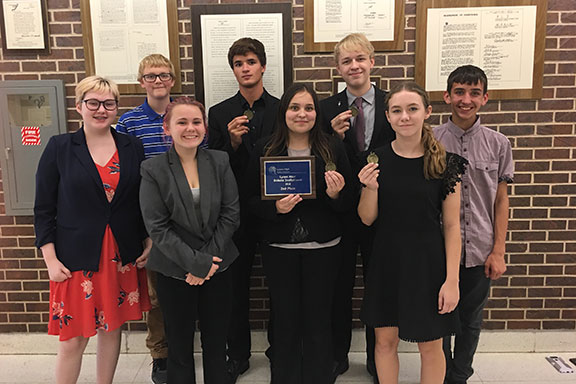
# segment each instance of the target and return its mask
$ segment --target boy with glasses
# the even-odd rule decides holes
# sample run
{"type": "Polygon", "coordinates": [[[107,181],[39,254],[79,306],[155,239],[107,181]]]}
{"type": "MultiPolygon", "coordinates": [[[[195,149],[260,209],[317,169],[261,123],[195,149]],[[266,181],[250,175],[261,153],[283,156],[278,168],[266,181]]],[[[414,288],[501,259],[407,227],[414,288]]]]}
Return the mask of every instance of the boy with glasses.
{"type": "MultiPolygon", "coordinates": [[[[145,156],[147,159],[166,152],[171,146],[171,139],[163,133],[163,118],[167,107],[171,100],[170,92],[175,83],[174,70],[173,64],[161,54],[152,54],[143,58],[139,64],[138,77],[141,86],[145,89],[147,94],[145,102],[141,105],[123,114],[120,118],[116,127],[117,131],[138,137],[144,145],[145,156]]],[[[167,383],[167,363],[168,349],[164,327],[164,322],[156,293],[156,273],[148,270],[148,280],[149,292],[152,309],[148,312],[147,319],[148,336],[146,342],[153,358],[152,381],[157,384],[167,383]]]]}

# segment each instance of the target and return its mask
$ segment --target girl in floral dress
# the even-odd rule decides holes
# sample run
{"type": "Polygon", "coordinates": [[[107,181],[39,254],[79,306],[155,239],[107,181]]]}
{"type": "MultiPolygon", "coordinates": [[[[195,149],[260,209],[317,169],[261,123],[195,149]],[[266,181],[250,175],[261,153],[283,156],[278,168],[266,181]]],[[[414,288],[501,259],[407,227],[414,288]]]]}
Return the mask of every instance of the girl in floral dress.
{"type": "Polygon", "coordinates": [[[139,319],[150,306],[144,268],[151,244],[144,228],[138,202],[138,194],[140,181],[139,168],[144,156],[142,144],[136,139],[116,132],[111,125],[117,113],[118,89],[113,82],[97,76],[91,76],[81,81],[76,88],[76,109],[82,115],[83,127],[76,132],[52,137],[46,147],[39,163],[36,178],[35,222],[36,244],[42,251],[50,279],[50,316],[47,333],[59,336],[60,341],[56,369],[56,383],[75,383],[79,376],[83,352],[91,336],[98,335],[97,363],[97,383],[112,383],[120,349],[121,327],[126,321],[139,319]]]}

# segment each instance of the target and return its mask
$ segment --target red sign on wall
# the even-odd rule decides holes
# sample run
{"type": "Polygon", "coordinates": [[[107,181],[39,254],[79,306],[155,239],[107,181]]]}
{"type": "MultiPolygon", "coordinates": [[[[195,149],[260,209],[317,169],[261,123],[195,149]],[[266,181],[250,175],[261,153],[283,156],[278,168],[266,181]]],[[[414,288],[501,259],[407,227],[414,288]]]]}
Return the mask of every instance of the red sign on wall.
{"type": "Polygon", "coordinates": [[[29,126],[27,127],[21,127],[21,131],[22,145],[40,145],[41,143],[40,132],[40,127],[33,127],[29,126]]]}

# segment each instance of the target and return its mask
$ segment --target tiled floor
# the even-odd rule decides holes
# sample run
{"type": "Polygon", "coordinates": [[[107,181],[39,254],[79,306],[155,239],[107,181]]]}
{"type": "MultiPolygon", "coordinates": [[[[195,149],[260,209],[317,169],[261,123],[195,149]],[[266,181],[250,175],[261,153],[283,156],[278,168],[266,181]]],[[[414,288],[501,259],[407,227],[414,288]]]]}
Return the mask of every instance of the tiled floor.
{"type": "MultiPolygon", "coordinates": [[[[576,384],[576,374],[559,374],[545,359],[546,353],[478,353],[475,360],[476,373],[468,383],[513,384],[525,383],[540,384],[576,384]]],[[[53,375],[55,355],[27,355],[0,355],[0,383],[23,384],[44,384],[54,382],[53,375]]],[[[150,383],[151,358],[146,354],[121,354],[114,382],[119,384],[134,383],[141,384],[150,383]]],[[[270,379],[268,362],[263,353],[256,353],[251,360],[251,369],[238,380],[238,384],[268,384],[270,379]]],[[[350,353],[350,370],[338,378],[337,383],[372,384],[364,365],[365,353],[350,353]]],[[[400,353],[400,383],[405,384],[418,383],[419,373],[419,355],[415,353],[400,353]]],[[[79,383],[95,383],[95,355],[86,355],[79,383]]],[[[198,354],[197,361],[198,382],[203,384],[201,370],[201,358],[198,354]]],[[[576,357],[576,353],[562,353],[558,355],[568,361],[568,357],[576,357]]]]}

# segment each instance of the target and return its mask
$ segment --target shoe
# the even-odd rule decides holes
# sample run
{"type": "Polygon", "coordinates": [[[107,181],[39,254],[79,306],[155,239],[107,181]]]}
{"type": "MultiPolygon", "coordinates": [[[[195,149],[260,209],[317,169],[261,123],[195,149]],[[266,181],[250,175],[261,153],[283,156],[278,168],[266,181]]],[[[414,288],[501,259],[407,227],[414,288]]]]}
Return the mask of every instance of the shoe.
{"type": "Polygon", "coordinates": [[[246,372],[249,368],[249,360],[237,360],[229,359],[226,363],[226,367],[230,381],[228,381],[232,384],[236,383],[237,378],[242,374],[246,372]]]}
{"type": "Polygon", "coordinates": [[[340,361],[333,361],[332,377],[331,383],[334,384],[338,376],[346,372],[349,368],[349,360],[347,356],[344,360],[340,361]]]}
{"type": "Polygon", "coordinates": [[[152,366],[152,371],[151,378],[154,384],[167,384],[167,358],[159,358],[157,359],[153,359],[152,366]]]}

